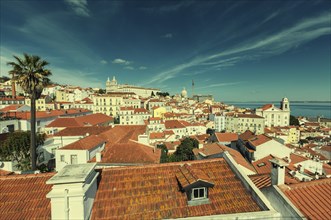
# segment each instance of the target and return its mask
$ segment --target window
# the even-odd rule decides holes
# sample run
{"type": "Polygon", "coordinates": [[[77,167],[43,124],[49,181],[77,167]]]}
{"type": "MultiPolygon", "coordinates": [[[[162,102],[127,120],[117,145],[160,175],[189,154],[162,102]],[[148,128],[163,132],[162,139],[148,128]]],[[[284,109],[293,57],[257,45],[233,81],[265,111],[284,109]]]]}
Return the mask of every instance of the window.
{"type": "Polygon", "coordinates": [[[204,187],[200,188],[196,188],[192,189],[192,200],[194,199],[198,199],[207,198],[206,192],[206,188],[204,187]]]}
{"type": "Polygon", "coordinates": [[[61,162],[65,162],[65,155],[60,155],[60,160],[61,162]]]}
{"type": "Polygon", "coordinates": [[[71,164],[77,164],[77,155],[71,155],[71,164]]]}

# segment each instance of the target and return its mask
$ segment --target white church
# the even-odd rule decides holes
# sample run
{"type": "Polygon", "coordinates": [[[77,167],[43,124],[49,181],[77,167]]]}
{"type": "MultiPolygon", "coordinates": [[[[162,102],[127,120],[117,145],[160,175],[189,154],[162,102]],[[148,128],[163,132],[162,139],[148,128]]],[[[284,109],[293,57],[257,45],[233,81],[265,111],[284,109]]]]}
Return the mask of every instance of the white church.
{"type": "Polygon", "coordinates": [[[277,107],[272,104],[267,104],[255,110],[256,115],[257,115],[261,116],[265,118],[265,126],[267,127],[282,126],[289,126],[290,122],[290,105],[289,101],[285,96],[280,103],[280,108],[277,107]]]}
{"type": "Polygon", "coordinates": [[[115,76],[112,77],[114,78],[110,81],[109,76],[106,82],[106,93],[117,92],[132,92],[139,96],[143,98],[147,98],[151,96],[152,93],[155,94],[158,92],[160,92],[160,90],[155,88],[147,88],[136,86],[125,84],[120,85],[115,78],[115,76]]]}

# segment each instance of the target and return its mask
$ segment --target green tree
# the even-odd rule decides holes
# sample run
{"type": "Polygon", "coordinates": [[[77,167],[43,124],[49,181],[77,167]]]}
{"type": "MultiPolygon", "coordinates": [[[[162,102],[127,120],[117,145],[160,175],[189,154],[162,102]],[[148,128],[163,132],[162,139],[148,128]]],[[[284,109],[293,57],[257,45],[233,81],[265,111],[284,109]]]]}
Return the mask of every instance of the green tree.
{"type": "MultiPolygon", "coordinates": [[[[1,142],[0,147],[0,160],[9,161],[13,161],[17,162],[17,166],[20,170],[24,171],[32,169],[31,168],[31,162],[30,164],[31,159],[30,146],[31,133],[30,131],[26,132],[19,131],[17,132],[10,133],[5,141],[1,142]]],[[[38,134],[36,137],[36,146],[39,146],[43,144],[45,139],[45,135],[43,134],[38,134]]]]}
{"type": "Polygon", "coordinates": [[[49,76],[51,75],[51,71],[45,68],[49,63],[38,56],[34,55],[29,55],[25,53],[23,58],[15,56],[14,57],[16,61],[14,62],[10,62],[6,63],[13,68],[8,73],[12,75],[16,78],[14,78],[17,82],[28,95],[31,100],[31,131],[30,146],[31,162],[31,166],[32,170],[36,170],[36,105],[35,103],[36,99],[40,98],[42,91],[45,86],[49,85],[50,81],[49,76]]]}
{"type": "Polygon", "coordinates": [[[199,144],[197,140],[195,139],[189,138],[185,138],[185,139],[181,141],[181,143],[177,148],[172,157],[169,159],[171,162],[180,161],[194,160],[194,155],[193,150],[194,148],[198,148],[199,144]]]}
{"type": "Polygon", "coordinates": [[[98,93],[101,94],[105,94],[106,92],[106,90],[104,89],[99,89],[98,93]]]}
{"type": "Polygon", "coordinates": [[[161,149],[161,154],[160,163],[165,163],[169,162],[168,151],[167,147],[163,144],[161,144],[156,147],[160,149],[161,149]]]}
{"type": "Polygon", "coordinates": [[[290,116],[290,125],[299,126],[300,125],[298,120],[295,116],[291,115],[290,116]]]}

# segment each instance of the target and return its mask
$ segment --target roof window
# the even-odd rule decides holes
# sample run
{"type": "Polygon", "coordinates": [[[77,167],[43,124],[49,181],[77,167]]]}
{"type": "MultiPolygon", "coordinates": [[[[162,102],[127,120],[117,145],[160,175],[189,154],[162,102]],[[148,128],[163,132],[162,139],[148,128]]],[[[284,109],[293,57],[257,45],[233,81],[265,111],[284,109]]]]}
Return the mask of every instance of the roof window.
{"type": "Polygon", "coordinates": [[[176,177],[179,183],[181,191],[186,193],[188,201],[188,205],[191,206],[206,204],[210,203],[208,196],[208,190],[215,185],[214,184],[210,179],[209,176],[205,174],[202,170],[193,168],[190,164],[185,164],[181,166],[180,166],[177,172],[176,173],[176,177]]]}

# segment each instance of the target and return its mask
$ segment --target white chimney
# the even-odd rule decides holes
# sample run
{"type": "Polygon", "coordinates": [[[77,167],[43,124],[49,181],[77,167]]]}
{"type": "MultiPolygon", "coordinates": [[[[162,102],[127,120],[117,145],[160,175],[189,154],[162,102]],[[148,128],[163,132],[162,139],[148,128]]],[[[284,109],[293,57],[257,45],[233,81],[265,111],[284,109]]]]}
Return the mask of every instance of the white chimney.
{"type": "Polygon", "coordinates": [[[285,181],[285,172],[286,166],[290,165],[289,164],[283,160],[274,158],[269,160],[272,164],[271,175],[271,181],[272,185],[283,185],[285,181]]]}
{"type": "Polygon", "coordinates": [[[46,197],[51,199],[51,215],[52,219],[89,219],[97,189],[97,179],[98,173],[94,169],[97,164],[88,163],[86,164],[80,164],[68,165],[61,169],[59,172],[46,182],[46,184],[53,184],[52,190],[48,193],[46,197]]]}
{"type": "Polygon", "coordinates": [[[101,162],[102,156],[101,157],[101,152],[97,152],[96,155],[96,162],[101,162]]]}

